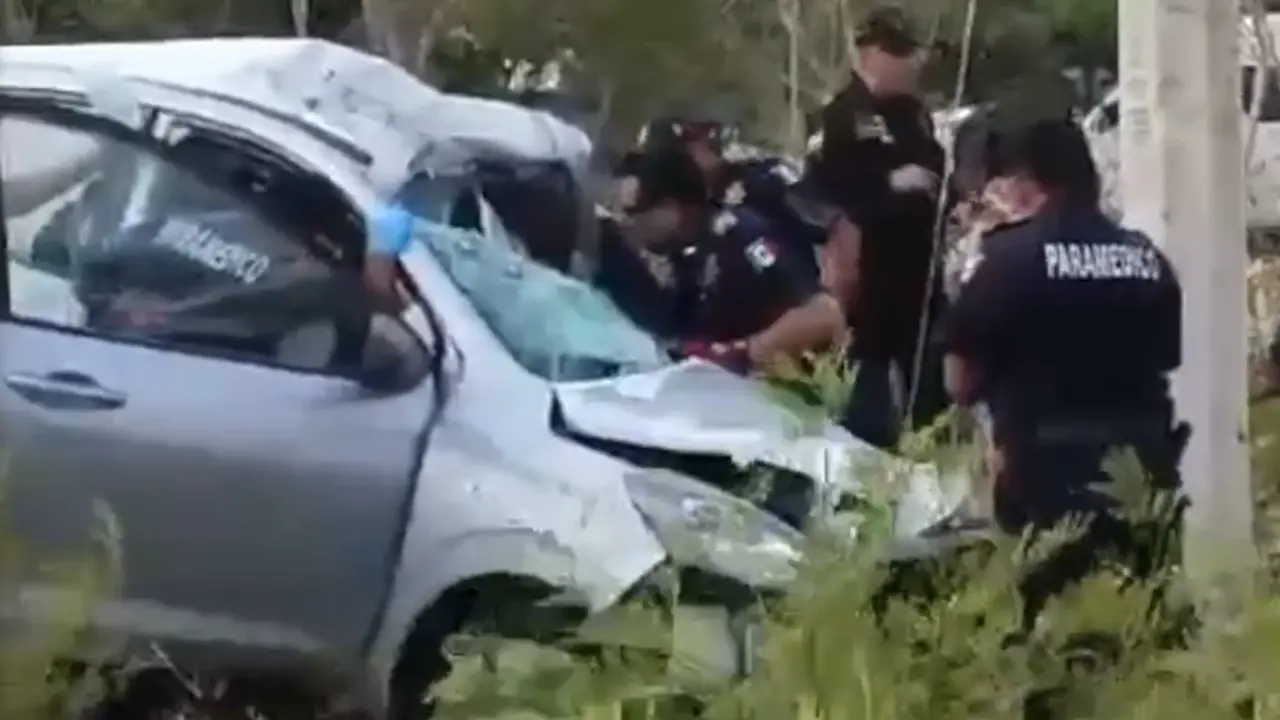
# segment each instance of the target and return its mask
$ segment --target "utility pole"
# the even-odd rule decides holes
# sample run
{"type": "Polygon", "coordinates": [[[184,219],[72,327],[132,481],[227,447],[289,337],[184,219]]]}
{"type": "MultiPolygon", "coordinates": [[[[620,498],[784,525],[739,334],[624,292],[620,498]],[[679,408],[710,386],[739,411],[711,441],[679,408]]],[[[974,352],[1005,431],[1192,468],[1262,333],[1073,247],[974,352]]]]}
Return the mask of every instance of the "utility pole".
{"type": "Polygon", "coordinates": [[[1126,224],[1147,232],[1167,251],[1183,283],[1183,366],[1173,380],[1179,414],[1193,425],[1193,434],[1182,464],[1183,478],[1192,506],[1187,519],[1185,557],[1187,572],[1205,594],[1221,575],[1247,568],[1256,555],[1248,452],[1246,382],[1246,197],[1240,88],[1240,9],[1233,0],[1124,0],[1118,3],[1120,64],[1121,176],[1126,224]]]}

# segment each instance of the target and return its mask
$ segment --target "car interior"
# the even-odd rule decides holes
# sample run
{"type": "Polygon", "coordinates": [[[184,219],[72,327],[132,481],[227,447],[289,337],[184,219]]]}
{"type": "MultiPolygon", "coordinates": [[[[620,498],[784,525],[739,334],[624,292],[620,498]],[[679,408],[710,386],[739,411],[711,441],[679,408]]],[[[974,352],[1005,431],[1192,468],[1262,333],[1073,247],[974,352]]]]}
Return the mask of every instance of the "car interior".
{"type": "MultiPolygon", "coordinates": [[[[562,272],[568,272],[579,243],[581,231],[579,220],[581,205],[586,200],[571,171],[562,162],[533,162],[511,163],[483,162],[478,165],[476,175],[481,195],[497,214],[506,228],[523,242],[523,249],[532,259],[562,272]]],[[[452,221],[460,214],[472,211],[460,202],[455,204],[450,224],[456,227],[468,227],[452,221]]],[[[473,197],[470,205],[476,205],[473,197]]]]}
{"type": "MultiPolygon", "coordinates": [[[[174,147],[174,159],[197,172],[215,190],[206,197],[175,197],[167,200],[175,206],[217,211],[206,203],[231,201],[241,211],[245,202],[319,264],[310,263],[302,274],[267,286],[240,301],[228,297],[220,302],[212,298],[204,310],[214,312],[236,312],[238,307],[261,318],[276,309],[282,315],[280,324],[250,324],[264,333],[249,342],[269,359],[291,366],[336,370],[357,367],[368,336],[370,315],[360,275],[364,263],[365,230],[362,216],[326,178],[306,172],[288,160],[244,141],[194,131],[174,147]]],[[[201,185],[190,182],[182,186],[199,192],[201,185]]]]}
{"type": "MultiPolygon", "coordinates": [[[[86,307],[89,324],[114,332],[126,331],[156,340],[243,355],[298,368],[339,371],[358,366],[368,335],[370,313],[361,276],[366,235],[362,216],[326,178],[306,172],[288,160],[249,142],[194,130],[176,143],[168,159],[193,172],[199,180],[151,181],[144,205],[165,208],[164,215],[230,211],[286,240],[287,254],[258,283],[205,288],[177,294],[137,291],[101,293],[102,302],[86,297],[86,282],[77,282],[77,294],[86,307]],[[126,326],[137,317],[164,316],[165,323],[138,328],[126,326]]],[[[97,228],[120,228],[134,201],[129,198],[145,180],[136,148],[119,167],[107,167],[42,227],[33,241],[30,262],[34,267],[65,277],[70,276],[74,239],[97,228]],[[120,197],[105,198],[107,193],[121,193],[120,197]]],[[[128,267],[129,257],[118,258],[95,275],[107,284],[129,288],[131,271],[143,276],[152,270],[128,267]]],[[[79,272],[84,273],[92,254],[80,258],[79,272]]]]}
{"type": "MultiPolygon", "coordinates": [[[[246,142],[196,132],[187,136],[174,147],[174,159],[196,172],[214,188],[229,192],[209,194],[249,203],[303,244],[308,253],[335,268],[358,272],[363,264],[365,237],[363,218],[327,179],[304,171],[286,159],[246,142]]],[[[201,210],[201,198],[173,198],[177,203],[201,210]]]]}

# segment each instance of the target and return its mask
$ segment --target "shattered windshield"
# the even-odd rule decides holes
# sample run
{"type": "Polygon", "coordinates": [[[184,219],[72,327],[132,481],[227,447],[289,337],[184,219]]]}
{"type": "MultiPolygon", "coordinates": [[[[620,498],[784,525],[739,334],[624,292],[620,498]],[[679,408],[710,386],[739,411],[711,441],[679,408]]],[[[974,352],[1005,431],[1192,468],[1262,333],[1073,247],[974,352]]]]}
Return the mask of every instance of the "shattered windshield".
{"type": "MultiPolygon", "coordinates": [[[[539,376],[556,381],[590,380],[651,370],[669,363],[668,355],[653,338],[630,321],[605,294],[588,283],[539,264],[518,252],[519,238],[485,236],[480,232],[461,229],[426,220],[419,212],[416,233],[489,326],[523,366],[539,376]]],[[[491,235],[505,233],[500,227],[489,230],[491,235]]]]}

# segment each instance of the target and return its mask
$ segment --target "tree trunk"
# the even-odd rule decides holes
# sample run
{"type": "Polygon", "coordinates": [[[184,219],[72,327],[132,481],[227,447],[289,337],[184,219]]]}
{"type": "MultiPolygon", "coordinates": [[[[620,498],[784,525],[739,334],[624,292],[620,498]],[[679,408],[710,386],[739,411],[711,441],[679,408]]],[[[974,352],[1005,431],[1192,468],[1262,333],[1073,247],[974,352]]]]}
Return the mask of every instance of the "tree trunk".
{"type": "Polygon", "coordinates": [[[6,43],[26,43],[31,41],[35,34],[35,27],[34,18],[29,16],[21,4],[21,0],[0,0],[0,20],[4,24],[0,31],[0,38],[6,43]]]}

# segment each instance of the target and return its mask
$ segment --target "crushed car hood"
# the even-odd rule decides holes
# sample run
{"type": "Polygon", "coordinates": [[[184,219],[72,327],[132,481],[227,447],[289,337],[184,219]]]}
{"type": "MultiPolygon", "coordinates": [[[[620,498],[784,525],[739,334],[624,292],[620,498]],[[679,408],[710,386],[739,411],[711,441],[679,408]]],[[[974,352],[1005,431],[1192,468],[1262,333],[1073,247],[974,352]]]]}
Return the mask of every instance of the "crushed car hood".
{"type": "Polygon", "coordinates": [[[795,435],[804,428],[803,418],[771,400],[758,384],[696,359],[650,372],[597,381],[560,383],[555,387],[566,421],[574,431],[600,438],[673,451],[694,453],[711,452],[721,453],[733,448],[766,446],[795,435]]]}
{"type": "Polygon", "coordinates": [[[858,492],[867,476],[863,470],[895,462],[907,486],[899,501],[897,532],[908,535],[924,531],[953,514],[969,495],[968,477],[942,476],[934,465],[904,461],[860,440],[831,422],[803,418],[770,396],[762,384],[730,373],[712,364],[693,359],[652,372],[596,381],[560,383],[554,387],[565,424],[573,432],[603,440],[682,453],[728,455],[743,465],[757,460],[807,474],[828,490],[858,492]]]}

